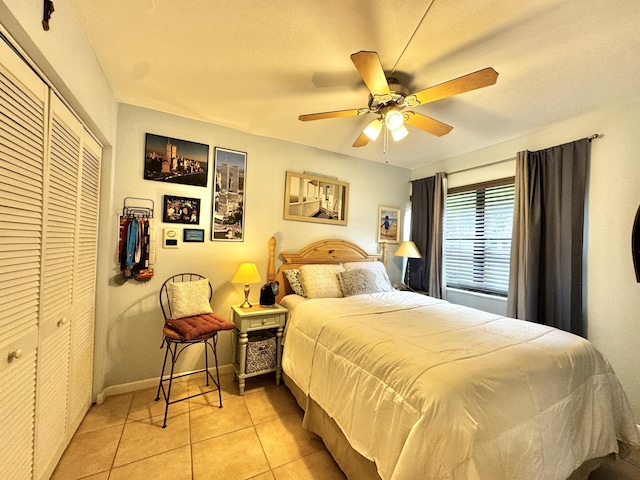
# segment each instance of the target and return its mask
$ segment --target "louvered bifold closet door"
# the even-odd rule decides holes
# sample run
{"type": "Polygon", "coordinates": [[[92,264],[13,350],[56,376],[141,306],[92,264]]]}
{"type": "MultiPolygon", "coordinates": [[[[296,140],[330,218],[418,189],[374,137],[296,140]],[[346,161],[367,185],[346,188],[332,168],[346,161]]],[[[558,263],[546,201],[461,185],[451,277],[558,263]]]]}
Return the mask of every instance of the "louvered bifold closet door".
{"type": "Polygon", "coordinates": [[[37,327],[38,319],[43,214],[44,134],[47,115],[47,87],[15,53],[0,39],[0,212],[0,324],[0,450],[2,457],[0,464],[0,478],[16,480],[32,478],[34,431],[36,354],[38,335],[37,327]]]}
{"type": "Polygon", "coordinates": [[[71,344],[68,430],[71,434],[76,430],[90,406],[92,399],[95,302],[96,269],[98,226],[101,147],[87,132],[83,135],[80,177],[80,188],[77,229],[76,262],[73,291],[73,320],[71,330],[71,344]]]}
{"type": "Polygon", "coordinates": [[[79,183],[79,174],[81,154],[80,146],[83,126],[55,95],[51,93],[47,174],[45,178],[45,200],[43,264],[39,348],[36,393],[35,479],[49,477],[66,446],[69,362],[70,354],[70,333],[73,321],[73,311],[72,307],[79,183]]]}

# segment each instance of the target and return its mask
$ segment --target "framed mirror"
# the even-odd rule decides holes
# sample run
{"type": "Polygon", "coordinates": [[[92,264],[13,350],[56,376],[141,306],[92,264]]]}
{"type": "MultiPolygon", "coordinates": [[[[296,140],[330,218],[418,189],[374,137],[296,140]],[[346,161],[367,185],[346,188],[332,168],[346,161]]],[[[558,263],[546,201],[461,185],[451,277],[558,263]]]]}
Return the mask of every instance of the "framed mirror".
{"type": "Polygon", "coordinates": [[[284,206],[284,220],[291,220],[339,225],[347,225],[348,213],[349,184],[332,178],[303,173],[298,173],[287,171],[286,176],[284,206]]]}

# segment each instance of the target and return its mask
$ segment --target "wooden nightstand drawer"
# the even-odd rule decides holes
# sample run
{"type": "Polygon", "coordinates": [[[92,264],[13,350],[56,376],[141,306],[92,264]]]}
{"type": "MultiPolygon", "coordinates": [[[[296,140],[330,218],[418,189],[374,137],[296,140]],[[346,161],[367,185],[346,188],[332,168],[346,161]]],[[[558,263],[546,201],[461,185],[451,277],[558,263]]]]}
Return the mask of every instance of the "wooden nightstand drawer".
{"type": "Polygon", "coordinates": [[[258,316],[249,318],[249,328],[261,327],[276,326],[284,324],[284,315],[267,315],[263,316],[258,316]]]}

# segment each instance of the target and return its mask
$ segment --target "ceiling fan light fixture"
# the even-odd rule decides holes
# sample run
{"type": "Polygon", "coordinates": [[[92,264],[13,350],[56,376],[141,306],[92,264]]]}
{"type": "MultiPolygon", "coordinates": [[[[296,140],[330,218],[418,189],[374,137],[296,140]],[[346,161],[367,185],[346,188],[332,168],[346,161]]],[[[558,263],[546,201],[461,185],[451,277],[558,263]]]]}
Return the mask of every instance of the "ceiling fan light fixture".
{"type": "Polygon", "coordinates": [[[391,110],[386,113],[385,118],[385,123],[387,127],[393,132],[404,126],[404,116],[399,111],[395,110],[391,110]]]}
{"type": "Polygon", "coordinates": [[[382,127],[382,123],[381,119],[375,119],[362,131],[371,141],[375,141],[378,137],[381,131],[382,127]]]}
{"type": "Polygon", "coordinates": [[[392,130],[391,133],[394,141],[397,142],[401,140],[407,136],[409,132],[405,126],[404,125],[400,125],[396,130],[392,130]]]}

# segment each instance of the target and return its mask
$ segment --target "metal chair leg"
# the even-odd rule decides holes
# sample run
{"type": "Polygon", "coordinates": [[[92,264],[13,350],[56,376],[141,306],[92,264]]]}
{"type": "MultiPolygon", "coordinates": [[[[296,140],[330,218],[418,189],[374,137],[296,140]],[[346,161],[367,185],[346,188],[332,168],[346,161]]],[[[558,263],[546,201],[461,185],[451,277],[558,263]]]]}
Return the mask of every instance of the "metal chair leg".
{"type": "Polygon", "coordinates": [[[217,356],[217,335],[212,338],[212,348],[214,355],[214,359],[216,371],[216,383],[218,388],[219,400],[219,408],[222,408],[221,385],[220,386],[219,372],[217,356]]]}
{"type": "Polygon", "coordinates": [[[168,341],[166,344],[165,353],[162,369],[159,382],[157,394],[155,400],[156,401],[158,401],[160,397],[160,393],[162,385],[162,380],[164,376],[165,366],[166,368],[166,363],[169,347],[168,341]]]}
{"type": "MultiPolygon", "coordinates": [[[[174,369],[177,358],[177,345],[174,345],[174,349],[171,352],[171,369],[169,379],[169,383],[168,388],[166,392],[165,403],[165,410],[163,423],[162,428],[166,428],[167,417],[168,415],[168,410],[170,403],[170,398],[174,373],[174,369]]],[[[168,344],[169,348],[170,348],[170,343],[168,344]]]]}

